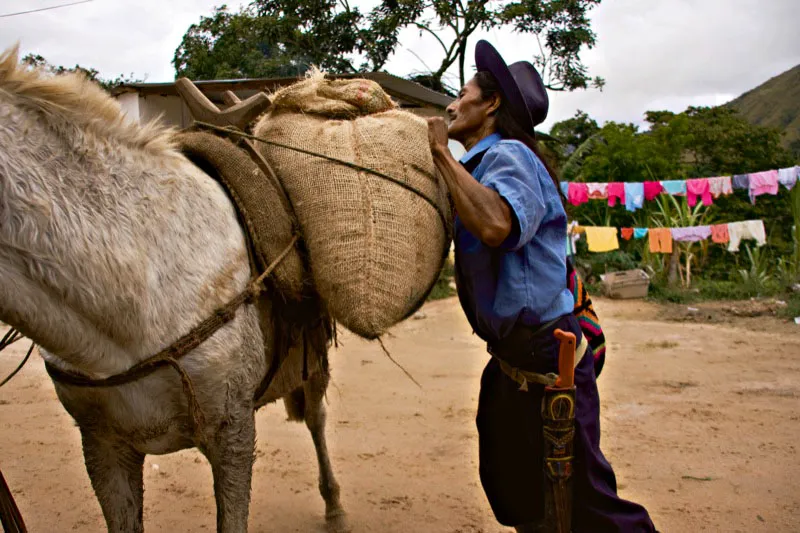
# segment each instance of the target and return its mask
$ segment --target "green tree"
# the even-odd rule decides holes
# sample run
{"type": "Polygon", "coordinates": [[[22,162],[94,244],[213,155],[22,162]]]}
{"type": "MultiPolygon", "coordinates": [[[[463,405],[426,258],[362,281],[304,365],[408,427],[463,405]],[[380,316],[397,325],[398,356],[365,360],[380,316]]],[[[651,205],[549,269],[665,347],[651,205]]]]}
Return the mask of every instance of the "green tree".
{"type": "Polygon", "coordinates": [[[391,39],[394,26],[390,21],[378,23],[344,1],[330,0],[317,0],[300,2],[296,0],[256,0],[232,14],[225,5],[218,7],[210,17],[201,17],[200,22],[190,26],[174,55],[173,62],[177,75],[197,79],[297,76],[303,74],[312,64],[331,72],[342,73],[381,69],[394,48],[391,39]],[[365,60],[359,64],[356,59],[360,54],[365,60]]]}
{"type": "Polygon", "coordinates": [[[557,138],[569,153],[579,146],[600,130],[598,123],[585,112],[581,110],[577,110],[574,117],[554,124],[550,132],[550,136],[557,138]]]}
{"type": "Polygon", "coordinates": [[[510,1],[468,0],[383,0],[368,13],[363,13],[346,0],[255,0],[234,14],[223,5],[189,28],[173,58],[176,74],[197,79],[298,75],[314,64],[333,72],[353,72],[381,69],[397,46],[400,32],[403,28],[412,27],[433,36],[441,49],[439,65],[428,72],[417,73],[414,79],[438,90],[449,90],[443,78],[448,69],[457,63],[460,83],[464,84],[468,42],[476,30],[505,26],[536,39],[540,51],[531,58],[540,70],[550,90],[570,90],[603,85],[602,78],[590,79],[579,55],[583,47],[594,47],[595,35],[591,30],[587,12],[601,0],[532,0],[510,1]]]}
{"type": "Polygon", "coordinates": [[[574,154],[576,163],[580,163],[581,154],[590,148],[591,141],[600,130],[598,123],[581,110],[577,110],[574,117],[554,124],[549,133],[557,142],[545,141],[546,146],[555,154],[558,164],[562,169],[562,178],[569,179],[576,174],[571,165],[565,168],[565,164],[574,154]]]}
{"type": "Polygon", "coordinates": [[[593,48],[596,35],[591,31],[588,11],[601,0],[528,0],[506,1],[472,0],[384,0],[369,16],[375,22],[383,20],[384,24],[376,38],[388,40],[393,46],[397,44],[397,30],[406,27],[412,27],[433,37],[440,47],[441,59],[438,66],[419,76],[419,80],[435,88],[448,86],[443,81],[444,74],[457,63],[460,85],[464,85],[469,38],[478,30],[507,27],[536,39],[538,51],[531,59],[540,71],[548,88],[556,91],[580,89],[590,86],[603,87],[604,81],[601,77],[590,78],[585,67],[580,60],[580,52],[584,47],[593,48]]]}
{"type": "Polygon", "coordinates": [[[88,68],[77,64],[73,67],[56,66],[49,63],[42,55],[29,53],[21,59],[22,63],[30,67],[42,69],[56,75],[75,72],[80,73],[89,79],[97,83],[106,90],[109,91],[121,85],[129,83],[136,83],[146,81],[142,78],[138,78],[132,73],[128,76],[122,74],[113,79],[106,79],[99,76],[99,71],[93,68],[88,68]]]}

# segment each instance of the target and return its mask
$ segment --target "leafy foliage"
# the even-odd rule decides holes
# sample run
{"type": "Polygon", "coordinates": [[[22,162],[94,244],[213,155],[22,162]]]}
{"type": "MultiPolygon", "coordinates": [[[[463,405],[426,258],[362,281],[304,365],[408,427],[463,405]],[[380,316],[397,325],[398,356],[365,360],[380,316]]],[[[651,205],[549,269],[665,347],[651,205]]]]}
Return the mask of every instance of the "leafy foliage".
{"type": "Polygon", "coordinates": [[[375,13],[390,13],[402,7],[404,15],[393,18],[389,26],[393,28],[412,27],[435,38],[443,55],[439,66],[429,73],[432,84],[442,84],[443,76],[452,65],[458,63],[459,85],[465,84],[465,68],[469,38],[479,29],[486,30],[503,26],[511,27],[515,31],[535,38],[539,49],[532,59],[542,75],[545,83],[551,90],[574,90],[591,86],[602,87],[605,81],[600,77],[590,78],[585,67],[580,60],[580,53],[584,47],[593,48],[596,35],[591,30],[587,12],[601,0],[522,0],[514,1],[462,0],[384,0],[371,16],[376,21],[375,13]]]}
{"type": "Polygon", "coordinates": [[[599,4],[601,0],[522,0],[503,6],[499,20],[505,24],[512,24],[518,32],[535,35],[539,44],[539,53],[534,56],[534,63],[540,71],[547,86],[552,90],[572,90],[580,88],[586,88],[591,84],[601,89],[605,82],[601,77],[589,78],[586,67],[580,62],[579,53],[584,46],[591,48],[595,45],[595,35],[591,30],[587,12],[595,5],[599,4]]]}
{"type": "Polygon", "coordinates": [[[184,76],[194,79],[222,79],[256,77],[287,77],[301,75],[313,64],[333,72],[356,72],[357,68],[349,59],[350,55],[365,46],[358,25],[363,17],[357,9],[338,9],[336,0],[317,0],[310,2],[297,2],[289,0],[259,0],[252,3],[233,14],[225,6],[217,7],[211,17],[201,17],[200,22],[190,26],[173,58],[177,76],[184,76]]]}
{"type": "Polygon", "coordinates": [[[587,113],[577,109],[574,117],[557,123],[551,128],[550,135],[560,142],[554,143],[547,143],[550,148],[556,152],[560,164],[564,165],[571,159],[576,163],[580,161],[582,157],[588,153],[592,146],[589,142],[600,131],[600,127],[595,120],[589,117],[587,113]]]}
{"type": "Polygon", "coordinates": [[[531,0],[509,1],[468,0],[383,0],[366,14],[348,4],[347,0],[255,0],[235,13],[222,6],[189,28],[175,54],[173,60],[177,75],[200,79],[282,76],[292,76],[302,73],[312,64],[332,72],[355,72],[381,69],[398,45],[400,30],[410,27],[432,36],[441,48],[441,60],[437,66],[414,74],[419,82],[446,93],[453,89],[442,80],[449,68],[457,63],[460,82],[463,86],[468,40],[477,30],[506,26],[537,39],[539,51],[533,58],[550,90],[569,90],[604,85],[601,78],[590,79],[579,55],[583,47],[594,47],[595,35],[591,30],[587,12],[601,0],[531,0]]]}
{"type": "Polygon", "coordinates": [[[28,54],[21,59],[22,63],[30,67],[42,69],[56,75],[74,72],[80,73],[89,79],[96,82],[107,91],[124,84],[142,82],[145,80],[137,77],[132,73],[128,76],[120,74],[117,78],[110,80],[99,77],[99,71],[93,68],[88,68],[77,64],[73,67],[56,66],[49,63],[42,55],[36,54],[28,54]]]}
{"type": "Polygon", "coordinates": [[[754,248],[748,245],[744,245],[745,250],[749,265],[749,268],[744,268],[737,270],[742,284],[752,292],[759,296],[763,294],[772,281],[772,277],[770,273],[771,267],[769,254],[760,248],[754,248]]]}

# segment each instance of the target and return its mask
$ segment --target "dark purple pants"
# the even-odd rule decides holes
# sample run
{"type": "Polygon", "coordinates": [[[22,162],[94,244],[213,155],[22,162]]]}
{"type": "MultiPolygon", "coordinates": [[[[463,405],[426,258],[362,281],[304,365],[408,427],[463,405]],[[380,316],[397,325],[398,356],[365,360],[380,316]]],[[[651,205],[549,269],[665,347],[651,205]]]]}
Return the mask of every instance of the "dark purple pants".
{"type": "MultiPolygon", "coordinates": [[[[519,391],[519,385],[502,372],[494,357],[487,365],[482,376],[477,420],[480,450],[480,475],[483,486],[497,520],[503,525],[516,526],[540,521],[543,516],[543,475],[541,409],[543,386],[529,384],[529,391],[519,391]]],[[[655,528],[646,510],[638,504],[621,499],[617,494],[614,472],[600,450],[599,399],[595,378],[592,353],[589,349],[576,368],[575,376],[577,403],[576,408],[573,475],[573,532],[609,533],[613,532],[636,533],[654,532],[655,528]]],[[[556,327],[574,333],[579,341],[582,336],[577,321],[570,315],[562,318],[550,329],[534,337],[519,335],[500,350],[492,349],[514,366],[539,373],[557,372],[558,343],[551,333],[556,327]]]]}

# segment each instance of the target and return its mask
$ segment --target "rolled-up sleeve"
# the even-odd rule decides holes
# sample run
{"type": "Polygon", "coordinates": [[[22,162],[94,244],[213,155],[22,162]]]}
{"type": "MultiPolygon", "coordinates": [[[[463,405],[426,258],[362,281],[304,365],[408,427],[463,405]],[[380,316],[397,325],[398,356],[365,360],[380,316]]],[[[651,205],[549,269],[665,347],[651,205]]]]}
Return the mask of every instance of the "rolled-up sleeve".
{"type": "Polygon", "coordinates": [[[485,169],[481,183],[497,192],[510,207],[515,223],[511,233],[500,248],[511,250],[520,249],[534,237],[544,217],[546,208],[541,184],[542,174],[546,174],[546,170],[529,149],[520,143],[501,142],[486,153],[481,164],[485,169]]]}

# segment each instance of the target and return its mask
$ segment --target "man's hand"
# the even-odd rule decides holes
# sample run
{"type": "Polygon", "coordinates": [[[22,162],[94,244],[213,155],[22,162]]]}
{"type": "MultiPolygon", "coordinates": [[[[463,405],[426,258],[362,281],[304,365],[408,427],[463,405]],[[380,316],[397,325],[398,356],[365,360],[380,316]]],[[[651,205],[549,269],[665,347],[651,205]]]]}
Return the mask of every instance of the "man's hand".
{"type": "Polygon", "coordinates": [[[431,151],[435,155],[449,149],[448,148],[448,128],[444,119],[440,117],[427,117],[428,129],[428,135],[431,151]]]}

